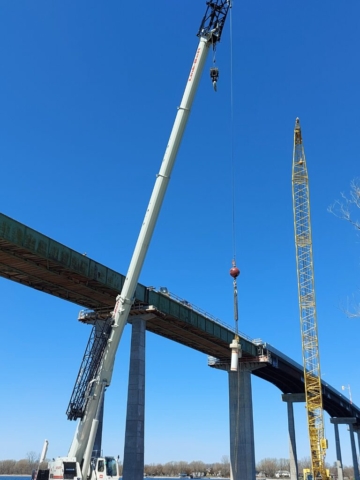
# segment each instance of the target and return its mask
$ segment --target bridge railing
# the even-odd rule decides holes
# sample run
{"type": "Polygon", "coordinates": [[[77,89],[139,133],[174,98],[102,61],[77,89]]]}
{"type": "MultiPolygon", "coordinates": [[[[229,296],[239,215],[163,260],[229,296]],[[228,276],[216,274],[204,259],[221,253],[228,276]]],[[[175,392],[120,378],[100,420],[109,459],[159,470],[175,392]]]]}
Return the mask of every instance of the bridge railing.
{"type": "MultiPolygon", "coordinates": [[[[161,287],[158,289],[155,287],[147,287],[147,289],[155,292],[158,294],[165,296],[178,303],[192,310],[215,323],[224,327],[235,334],[235,329],[231,326],[208,312],[192,303],[169,291],[166,287],[161,287]]],[[[108,307],[103,307],[95,310],[81,309],[78,315],[78,320],[84,323],[91,323],[96,319],[104,319],[112,314],[112,308],[108,307]]],[[[251,338],[243,332],[238,332],[239,336],[252,343],[257,344],[255,340],[251,338]]],[[[137,309],[141,310],[145,307],[141,305],[131,307],[133,311],[137,309]]]]}
{"type": "MultiPolygon", "coordinates": [[[[166,296],[175,301],[190,309],[191,309],[210,320],[226,328],[235,334],[236,333],[234,328],[228,324],[219,319],[203,309],[188,301],[169,291],[166,287],[161,287],[158,289],[154,287],[148,287],[148,288],[162,295],[166,296]]],[[[238,335],[243,338],[252,343],[253,343],[253,339],[248,336],[242,332],[238,332],[238,335]]]]}

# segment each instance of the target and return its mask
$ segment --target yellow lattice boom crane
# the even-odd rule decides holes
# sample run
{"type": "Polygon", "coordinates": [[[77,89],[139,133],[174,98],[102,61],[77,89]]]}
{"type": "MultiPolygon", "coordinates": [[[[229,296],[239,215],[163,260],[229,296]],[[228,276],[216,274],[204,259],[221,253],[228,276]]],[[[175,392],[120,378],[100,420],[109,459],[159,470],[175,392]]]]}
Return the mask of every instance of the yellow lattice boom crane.
{"type": "Polygon", "coordinates": [[[295,238],[299,303],[301,330],[306,402],[309,437],[311,454],[312,474],[314,479],[320,476],[324,480],[328,477],[325,466],[325,458],[327,445],[324,429],[322,392],[318,335],[315,294],[310,208],[308,176],[299,118],[295,121],[292,175],[293,205],[295,238]]]}

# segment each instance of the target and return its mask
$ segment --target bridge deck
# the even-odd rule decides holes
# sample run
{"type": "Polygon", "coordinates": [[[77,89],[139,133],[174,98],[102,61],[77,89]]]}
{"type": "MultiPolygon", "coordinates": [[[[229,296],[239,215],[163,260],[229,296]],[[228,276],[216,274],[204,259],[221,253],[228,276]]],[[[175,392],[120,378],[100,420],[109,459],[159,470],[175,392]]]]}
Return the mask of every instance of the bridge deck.
{"type": "MultiPolygon", "coordinates": [[[[121,290],[125,277],[101,264],[0,213],[0,276],[69,301],[92,310],[112,309],[116,297],[121,290]]],[[[232,330],[193,308],[139,283],[134,294],[136,299],[131,315],[151,312],[151,317],[146,324],[148,330],[219,359],[228,359],[230,355],[229,346],[235,334],[232,330]]],[[[303,368],[275,349],[267,349],[255,344],[245,337],[240,337],[243,353],[243,361],[257,361],[258,355],[269,355],[271,361],[265,362],[262,368],[254,370],[253,374],[276,385],[284,393],[304,393],[303,368]]],[[[333,417],[356,417],[360,426],[360,409],[350,402],[342,395],[323,382],[324,396],[324,409],[333,417]]]]}
{"type": "MultiPolygon", "coordinates": [[[[97,310],[112,309],[126,277],[83,255],[0,213],[0,276],[69,301],[88,309],[97,310]]],[[[178,342],[207,354],[220,355],[226,347],[226,355],[230,354],[228,346],[233,338],[234,332],[187,305],[182,304],[170,297],[138,284],[135,294],[134,313],[143,306],[154,305],[158,312],[147,323],[148,330],[178,342]]],[[[257,350],[255,344],[242,337],[241,341],[245,356],[255,357],[257,350]]]]}

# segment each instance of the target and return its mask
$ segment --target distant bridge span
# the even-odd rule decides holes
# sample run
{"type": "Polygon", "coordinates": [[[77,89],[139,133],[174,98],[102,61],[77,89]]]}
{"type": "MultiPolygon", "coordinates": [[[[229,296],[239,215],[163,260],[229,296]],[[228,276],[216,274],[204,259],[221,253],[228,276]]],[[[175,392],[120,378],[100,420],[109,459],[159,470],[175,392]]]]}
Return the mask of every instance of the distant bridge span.
{"type": "MultiPolygon", "coordinates": [[[[121,290],[125,277],[101,264],[0,213],[0,276],[74,303],[91,310],[110,312],[115,304],[115,298],[121,290]]],[[[131,315],[151,311],[153,317],[145,323],[147,330],[219,359],[229,359],[230,353],[229,346],[234,336],[234,330],[197,308],[172,296],[161,293],[149,287],[138,284],[135,294],[136,299],[131,315]]],[[[284,393],[304,393],[303,367],[268,344],[255,342],[241,334],[241,342],[244,361],[264,361],[264,367],[254,370],[252,374],[274,384],[284,393]]],[[[332,417],[356,417],[356,426],[360,428],[360,409],[339,392],[323,381],[323,409],[332,417]]]]}

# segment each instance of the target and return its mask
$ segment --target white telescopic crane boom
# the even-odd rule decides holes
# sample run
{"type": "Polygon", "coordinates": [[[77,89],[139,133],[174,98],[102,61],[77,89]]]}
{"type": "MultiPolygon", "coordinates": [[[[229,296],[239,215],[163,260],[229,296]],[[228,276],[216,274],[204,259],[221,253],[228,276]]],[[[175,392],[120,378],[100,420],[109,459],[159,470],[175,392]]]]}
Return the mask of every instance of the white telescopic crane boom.
{"type": "Polygon", "coordinates": [[[210,47],[215,45],[220,39],[227,13],[230,6],[229,0],[218,0],[207,2],[208,7],[198,33],[200,40],[190,72],[180,106],[178,110],[165,153],[146,212],[125,280],[120,294],[117,298],[113,314],[113,321],[112,330],[104,354],[98,377],[92,384],[89,394],[89,400],[83,417],[78,425],[68,456],[75,457],[80,462],[84,460],[82,471],[84,476],[87,472],[90,458],[84,458],[86,449],[87,457],[91,454],[95,436],[93,431],[97,423],[96,419],[99,404],[103,395],[104,388],[110,385],[116,352],[133,302],[133,298],[140,274],[165,194],[189,115],[192,104],[208,53],[210,47]]]}

